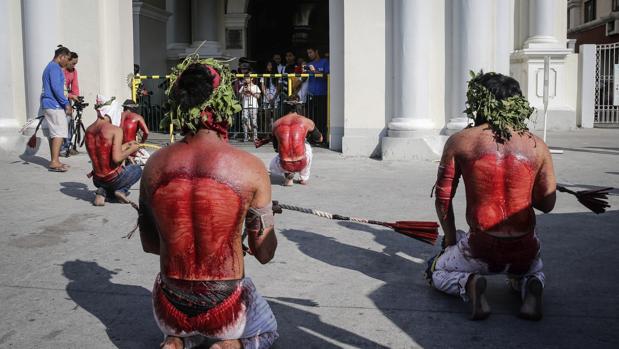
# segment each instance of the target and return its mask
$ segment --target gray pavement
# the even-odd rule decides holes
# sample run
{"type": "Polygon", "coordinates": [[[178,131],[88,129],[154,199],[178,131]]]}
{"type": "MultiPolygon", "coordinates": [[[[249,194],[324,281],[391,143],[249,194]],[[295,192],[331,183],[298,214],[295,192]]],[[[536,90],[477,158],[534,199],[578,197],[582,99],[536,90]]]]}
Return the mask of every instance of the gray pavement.
{"type": "MultiPolygon", "coordinates": [[[[460,348],[464,347],[545,348],[619,348],[619,256],[617,252],[619,232],[619,190],[614,190],[610,199],[613,209],[604,215],[591,214],[571,196],[559,193],[555,212],[538,217],[547,282],[545,293],[545,318],[539,323],[517,319],[518,297],[508,291],[503,277],[491,277],[488,294],[494,313],[484,322],[470,322],[466,304],[428,288],[422,276],[426,260],[439,249],[378,227],[334,222],[293,212],[277,216],[278,251],[273,261],[264,266],[246,257],[246,271],[269,302],[277,318],[281,335],[276,348],[460,348]]],[[[129,205],[109,204],[102,208],[91,206],[94,187],[86,175],[90,167],[85,153],[65,160],[73,167],[68,173],[47,172],[47,141],[35,156],[9,153],[0,156],[0,220],[0,348],[158,348],[161,336],[151,314],[150,290],[159,266],[157,257],[143,253],[138,238],[127,240],[122,238],[136,223],[137,214],[129,205]]],[[[387,220],[435,220],[433,200],[429,196],[437,168],[436,162],[391,162],[360,158],[348,158],[324,149],[316,149],[310,186],[283,187],[276,181],[273,186],[273,197],[283,202],[344,214],[387,220]]],[[[578,130],[548,135],[550,146],[563,149],[565,154],[553,156],[559,183],[582,188],[594,186],[619,186],[619,130],[578,130]]],[[[461,187],[455,201],[458,228],[465,229],[463,191],[461,187]]],[[[239,145],[267,162],[274,155],[268,146],[255,151],[248,145],[239,145]]],[[[137,188],[131,194],[137,200],[137,188]]]]}

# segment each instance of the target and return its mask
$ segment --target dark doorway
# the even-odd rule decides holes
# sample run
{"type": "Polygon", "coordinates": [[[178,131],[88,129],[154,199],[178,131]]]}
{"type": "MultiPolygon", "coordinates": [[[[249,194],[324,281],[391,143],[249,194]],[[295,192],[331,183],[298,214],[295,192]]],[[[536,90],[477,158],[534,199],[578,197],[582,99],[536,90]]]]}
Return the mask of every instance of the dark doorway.
{"type": "Polygon", "coordinates": [[[325,57],[324,53],[328,53],[329,45],[329,25],[328,0],[253,0],[249,2],[248,12],[251,16],[248,25],[248,58],[258,61],[256,67],[258,72],[267,61],[271,59],[274,53],[279,53],[283,56],[287,50],[292,50],[296,56],[306,57],[306,48],[314,46],[320,50],[321,56],[325,57]]]}

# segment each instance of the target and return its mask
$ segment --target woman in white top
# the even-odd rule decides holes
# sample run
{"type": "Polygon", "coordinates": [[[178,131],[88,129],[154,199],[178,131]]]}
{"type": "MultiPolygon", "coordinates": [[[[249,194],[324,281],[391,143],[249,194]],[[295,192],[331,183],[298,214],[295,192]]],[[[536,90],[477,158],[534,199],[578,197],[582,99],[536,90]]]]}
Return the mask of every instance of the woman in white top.
{"type": "MultiPolygon", "coordinates": [[[[279,106],[280,82],[282,78],[270,77],[262,77],[260,80],[263,94],[262,107],[265,114],[265,118],[270,130],[272,123],[275,109],[279,106]]],[[[264,74],[277,74],[275,62],[270,61],[266,63],[264,74]]]]}

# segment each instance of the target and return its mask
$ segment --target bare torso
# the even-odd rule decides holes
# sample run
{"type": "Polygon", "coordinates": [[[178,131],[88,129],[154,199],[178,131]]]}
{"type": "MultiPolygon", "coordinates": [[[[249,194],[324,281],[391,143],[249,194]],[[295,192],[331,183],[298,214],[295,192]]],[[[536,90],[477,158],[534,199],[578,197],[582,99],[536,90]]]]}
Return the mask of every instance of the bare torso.
{"type": "Polygon", "coordinates": [[[158,234],[161,271],[167,277],[184,280],[230,280],[242,278],[244,274],[243,254],[241,246],[241,235],[246,211],[254,198],[256,173],[266,177],[266,171],[260,161],[251,155],[236,149],[215,137],[212,131],[208,137],[191,136],[157,152],[150,158],[142,178],[141,204],[158,234]]]}
{"type": "Polygon", "coordinates": [[[278,119],[273,125],[273,135],[278,139],[278,152],[282,161],[287,162],[299,161],[305,158],[305,139],[308,132],[314,128],[314,125],[312,121],[295,113],[292,113],[278,119]]]}
{"type": "Polygon", "coordinates": [[[503,144],[496,143],[490,130],[480,126],[463,131],[455,153],[456,172],[460,172],[465,183],[467,207],[466,216],[471,231],[482,232],[501,237],[514,237],[524,235],[533,231],[535,227],[535,214],[533,210],[533,192],[537,176],[543,161],[543,151],[545,145],[536,137],[528,133],[521,135],[513,133],[511,139],[503,144]]]}
{"type": "Polygon", "coordinates": [[[143,135],[142,143],[146,140],[146,136],[148,135],[148,129],[145,130],[145,124],[142,117],[138,114],[131,112],[125,112],[122,118],[122,122],[121,127],[123,130],[123,141],[124,143],[132,141],[136,141],[137,131],[142,129],[143,135]]]}
{"type": "Polygon", "coordinates": [[[92,163],[94,175],[99,178],[103,178],[117,170],[120,166],[120,164],[114,162],[112,157],[114,136],[115,132],[118,128],[109,123],[98,119],[97,121],[88,127],[85,133],[85,145],[92,163]]]}

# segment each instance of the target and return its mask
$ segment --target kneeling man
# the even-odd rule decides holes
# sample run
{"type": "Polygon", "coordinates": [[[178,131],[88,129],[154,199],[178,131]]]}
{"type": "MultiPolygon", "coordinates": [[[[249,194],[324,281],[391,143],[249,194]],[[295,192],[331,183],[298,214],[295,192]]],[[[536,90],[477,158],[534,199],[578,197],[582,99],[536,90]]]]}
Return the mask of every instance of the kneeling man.
{"type": "Polygon", "coordinates": [[[278,119],[273,125],[273,145],[278,154],[270,161],[269,169],[273,175],[284,177],[284,186],[291,186],[296,172],[300,177],[299,184],[307,184],[309,179],[312,159],[312,148],[305,138],[309,135],[314,143],[321,143],[323,139],[321,132],[315,127],[314,121],[295,113],[291,113],[278,119]]]}
{"type": "Polygon", "coordinates": [[[141,184],[139,225],[143,251],[159,255],[161,270],[156,279],[153,291],[154,312],[158,325],[166,337],[162,348],[192,348],[214,340],[211,348],[269,348],[278,336],[276,320],[267,302],[257,292],[252,280],[245,276],[242,243],[242,228],[244,224],[249,241],[249,251],[261,263],[266,263],[273,258],[277,243],[273,230],[274,224],[269,176],[263,164],[257,157],[231,146],[227,140],[227,130],[238,105],[225,105],[234,100],[230,83],[232,74],[214,60],[197,61],[195,57],[194,62],[184,62],[185,69],[171,78],[168,93],[171,105],[170,121],[180,126],[184,135],[184,139],[154,153],[146,164],[141,184]]]}
{"type": "Polygon", "coordinates": [[[94,184],[97,188],[94,206],[103,206],[106,198],[116,198],[119,202],[128,203],[127,197],[130,187],[140,179],[143,169],[138,165],[123,166],[122,163],[134,152],[141,148],[137,142],[123,143],[123,130],[119,127],[121,116],[121,107],[113,97],[109,99],[99,95],[95,108],[97,112],[97,120],[87,128],[85,135],[85,145],[93,166],[92,176],[94,184]]]}
{"type": "Polygon", "coordinates": [[[540,256],[540,244],[535,229],[536,221],[534,208],[546,213],[554,209],[556,183],[551,156],[547,147],[541,139],[527,131],[526,122],[533,110],[522,95],[518,82],[512,78],[494,73],[480,73],[469,81],[467,96],[467,113],[474,121],[474,125],[451,136],[446,143],[439,168],[436,186],[436,210],[445,235],[443,253],[437,257],[430,272],[432,284],[439,290],[454,295],[458,295],[472,303],[472,319],[485,319],[491,312],[485,296],[486,280],[482,274],[504,273],[508,275],[515,290],[521,292],[523,302],[519,314],[522,318],[537,320],[542,317],[542,293],[545,279],[540,256]],[[452,202],[460,176],[464,179],[466,195],[466,219],[470,229],[468,233],[456,232],[452,202]]]}

